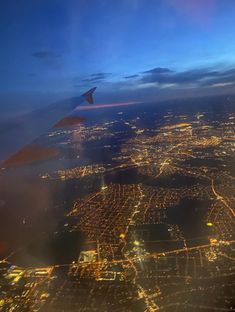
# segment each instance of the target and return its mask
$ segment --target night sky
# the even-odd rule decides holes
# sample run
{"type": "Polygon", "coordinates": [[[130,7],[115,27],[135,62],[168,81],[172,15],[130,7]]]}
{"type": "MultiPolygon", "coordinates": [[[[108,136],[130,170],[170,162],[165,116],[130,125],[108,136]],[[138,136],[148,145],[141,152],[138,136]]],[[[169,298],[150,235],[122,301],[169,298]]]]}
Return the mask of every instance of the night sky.
{"type": "Polygon", "coordinates": [[[3,112],[12,107],[20,110],[42,106],[54,100],[80,95],[84,91],[93,86],[98,86],[97,99],[100,103],[121,100],[155,100],[178,96],[232,92],[234,88],[235,74],[235,0],[76,0],[9,0],[2,0],[0,14],[0,33],[1,37],[0,62],[0,111],[3,112]]]}

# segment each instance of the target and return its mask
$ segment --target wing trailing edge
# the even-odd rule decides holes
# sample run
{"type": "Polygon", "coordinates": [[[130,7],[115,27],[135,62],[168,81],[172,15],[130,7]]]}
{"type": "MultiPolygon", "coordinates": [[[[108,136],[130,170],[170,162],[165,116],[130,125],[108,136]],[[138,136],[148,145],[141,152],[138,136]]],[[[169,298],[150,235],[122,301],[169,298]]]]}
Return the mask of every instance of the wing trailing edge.
{"type": "Polygon", "coordinates": [[[75,125],[83,122],[87,120],[83,117],[75,116],[68,116],[62,119],[53,126],[53,128],[61,128],[75,125]]]}
{"type": "Polygon", "coordinates": [[[59,152],[58,150],[54,148],[45,147],[32,144],[28,145],[27,145],[16,153],[7,159],[1,166],[1,167],[6,169],[7,168],[21,166],[28,165],[39,161],[43,161],[56,156],[60,153],[59,152]]]}

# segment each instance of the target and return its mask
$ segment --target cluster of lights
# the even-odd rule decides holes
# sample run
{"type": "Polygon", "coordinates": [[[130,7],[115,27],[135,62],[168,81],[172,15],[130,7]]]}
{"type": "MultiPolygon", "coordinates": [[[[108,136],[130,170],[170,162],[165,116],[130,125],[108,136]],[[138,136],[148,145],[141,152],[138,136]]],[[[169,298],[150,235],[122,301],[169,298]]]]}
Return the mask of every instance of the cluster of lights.
{"type": "Polygon", "coordinates": [[[105,190],[109,187],[107,186],[103,186],[102,185],[101,190],[105,190]]]}
{"type": "Polygon", "coordinates": [[[121,233],[119,237],[121,238],[119,239],[123,239],[121,240],[125,239],[126,235],[123,233],[121,233]]]}

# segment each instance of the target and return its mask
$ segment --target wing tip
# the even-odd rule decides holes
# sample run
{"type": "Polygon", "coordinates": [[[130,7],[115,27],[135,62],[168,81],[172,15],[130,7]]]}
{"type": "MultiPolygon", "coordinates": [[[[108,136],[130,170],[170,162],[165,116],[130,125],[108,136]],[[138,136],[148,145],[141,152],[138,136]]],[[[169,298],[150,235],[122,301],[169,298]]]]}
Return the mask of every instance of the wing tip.
{"type": "Polygon", "coordinates": [[[92,88],[83,94],[82,93],[83,98],[84,96],[86,100],[89,104],[94,104],[93,95],[93,94],[97,88],[98,87],[94,87],[92,88]]]}

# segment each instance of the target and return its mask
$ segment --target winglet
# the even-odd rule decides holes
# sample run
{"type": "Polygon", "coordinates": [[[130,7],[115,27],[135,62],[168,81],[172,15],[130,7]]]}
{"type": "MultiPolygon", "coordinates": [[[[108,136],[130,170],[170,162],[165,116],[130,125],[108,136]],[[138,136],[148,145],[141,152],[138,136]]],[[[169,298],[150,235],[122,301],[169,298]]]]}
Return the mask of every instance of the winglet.
{"type": "Polygon", "coordinates": [[[93,98],[93,94],[97,87],[95,87],[91,89],[83,94],[82,93],[83,98],[84,96],[86,100],[89,104],[93,104],[94,103],[93,98]]]}

